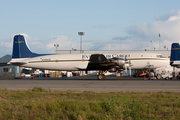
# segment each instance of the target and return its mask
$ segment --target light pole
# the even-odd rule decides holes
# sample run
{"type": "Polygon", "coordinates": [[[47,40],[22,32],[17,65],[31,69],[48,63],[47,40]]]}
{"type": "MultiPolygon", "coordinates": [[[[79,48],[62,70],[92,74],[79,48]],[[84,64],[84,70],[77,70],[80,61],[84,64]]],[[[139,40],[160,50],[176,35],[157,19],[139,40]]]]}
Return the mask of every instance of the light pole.
{"type": "Polygon", "coordinates": [[[80,39],[80,53],[82,53],[82,37],[85,33],[86,32],[78,32],[78,36],[79,34],[81,36],[80,39]]]}
{"type": "Polygon", "coordinates": [[[57,50],[57,49],[59,46],[59,44],[54,44],[54,47],[56,47],[56,52],[57,50]]]}
{"type": "Polygon", "coordinates": [[[120,52],[122,49],[122,41],[120,39],[120,52]]]}
{"type": "Polygon", "coordinates": [[[152,45],[153,41],[151,41],[151,52],[152,50],[152,45]]]}
{"type": "Polygon", "coordinates": [[[159,32],[159,50],[161,50],[161,36],[159,32]]]}

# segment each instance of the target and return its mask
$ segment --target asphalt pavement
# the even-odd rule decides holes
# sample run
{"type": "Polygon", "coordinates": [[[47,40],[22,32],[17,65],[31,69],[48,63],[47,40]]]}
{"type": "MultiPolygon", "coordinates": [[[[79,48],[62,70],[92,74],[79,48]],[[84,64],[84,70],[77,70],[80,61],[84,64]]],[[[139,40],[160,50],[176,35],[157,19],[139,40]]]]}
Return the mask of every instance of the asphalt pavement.
{"type": "Polygon", "coordinates": [[[97,76],[86,76],[78,77],[74,76],[76,77],[66,78],[32,78],[34,79],[26,78],[21,79],[7,78],[0,78],[0,87],[1,89],[5,88],[9,90],[26,90],[31,89],[35,87],[40,87],[44,88],[48,90],[49,89],[59,91],[86,91],[107,92],[157,92],[161,91],[166,92],[180,92],[180,80],[172,79],[174,80],[144,80],[144,78],[124,77],[119,77],[109,76],[104,80],[97,80],[97,76]]]}

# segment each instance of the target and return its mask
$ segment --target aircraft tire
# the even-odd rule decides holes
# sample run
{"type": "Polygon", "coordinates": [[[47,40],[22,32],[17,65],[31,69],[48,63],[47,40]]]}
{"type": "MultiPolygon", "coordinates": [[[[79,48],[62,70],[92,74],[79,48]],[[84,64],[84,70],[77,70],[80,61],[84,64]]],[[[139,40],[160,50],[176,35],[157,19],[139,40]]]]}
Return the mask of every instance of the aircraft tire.
{"type": "Polygon", "coordinates": [[[101,74],[97,76],[99,80],[101,80],[105,79],[105,76],[102,74],[101,74]]]}

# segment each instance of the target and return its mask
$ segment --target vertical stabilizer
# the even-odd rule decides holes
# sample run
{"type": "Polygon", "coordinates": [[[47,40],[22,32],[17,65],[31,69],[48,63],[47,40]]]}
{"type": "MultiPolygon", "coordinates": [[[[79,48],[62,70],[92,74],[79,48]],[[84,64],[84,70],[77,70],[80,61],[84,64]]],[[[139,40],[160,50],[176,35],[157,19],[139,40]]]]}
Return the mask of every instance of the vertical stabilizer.
{"type": "Polygon", "coordinates": [[[15,35],[13,41],[13,45],[12,58],[29,58],[39,56],[38,54],[34,53],[31,52],[28,47],[26,43],[25,39],[23,35],[15,35]]]}
{"type": "Polygon", "coordinates": [[[172,43],[171,48],[171,54],[170,61],[180,61],[180,47],[179,43],[172,43]]]}

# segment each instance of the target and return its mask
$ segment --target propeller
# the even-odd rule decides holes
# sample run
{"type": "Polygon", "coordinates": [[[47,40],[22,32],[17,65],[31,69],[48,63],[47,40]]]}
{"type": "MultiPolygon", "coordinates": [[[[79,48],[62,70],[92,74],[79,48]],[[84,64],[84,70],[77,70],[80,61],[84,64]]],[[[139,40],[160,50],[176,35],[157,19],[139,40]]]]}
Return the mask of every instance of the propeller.
{"type": "Polygon", "coordinates": [[[129,62],[127,59],[127,57],[126,55],[124,61],[125,59],[125,66],[124,64],[125,68],[125,70],[127,74],[127,69],[129,62]]]}
{"type": "Polygon", "coordinates": [[[127,57],[126,55],[124,61],[125,59],[125,65],[124,65],[126,73],[127,73],[127,68],[129,69],[129,73],[131,77],[131,67],[132,65],[130,60],[127,60],[126,56],[127,57]]]}
{"type": "Polygon", "coordinates": [[[132,65],[130,60],[129,63],[129,67],[130,77],[131,75],[131,66],[133,66],[133,63],[132,65]]]}
{"type": "Polygon", "coordinates": [[[131,67],[129,67],[129,72],[131,77],[131,67]]]}
{"type": "Polygon", "coordinates": [[[127,64],[125,64],[125,70],[127,74],[127,64]]]}

